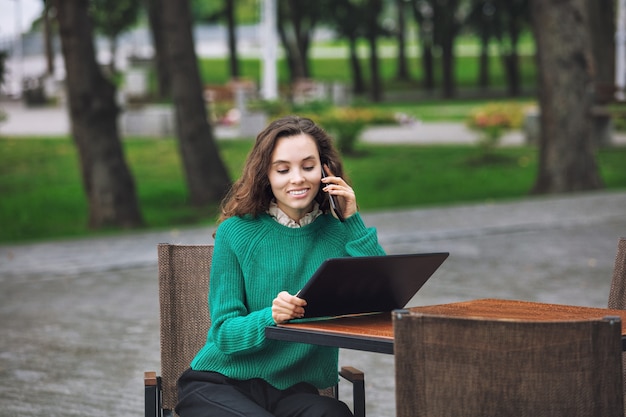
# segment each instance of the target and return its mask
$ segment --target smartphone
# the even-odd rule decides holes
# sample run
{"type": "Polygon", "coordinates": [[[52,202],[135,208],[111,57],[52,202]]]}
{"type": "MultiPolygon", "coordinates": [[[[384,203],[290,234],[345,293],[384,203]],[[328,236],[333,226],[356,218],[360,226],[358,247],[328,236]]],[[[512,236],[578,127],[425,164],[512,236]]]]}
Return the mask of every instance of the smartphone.
{"type": "MultiPolygon", "coordinates": [[[[330,202],[331,207],[337,218],[342,222],[344,222],[344,218],[343,215],[340,210],[335,196],[331,194],[328,194],[330,202]]],[[[326,177],[325,171],[323,165],[322,168],[322,178],[326,177]]]]}

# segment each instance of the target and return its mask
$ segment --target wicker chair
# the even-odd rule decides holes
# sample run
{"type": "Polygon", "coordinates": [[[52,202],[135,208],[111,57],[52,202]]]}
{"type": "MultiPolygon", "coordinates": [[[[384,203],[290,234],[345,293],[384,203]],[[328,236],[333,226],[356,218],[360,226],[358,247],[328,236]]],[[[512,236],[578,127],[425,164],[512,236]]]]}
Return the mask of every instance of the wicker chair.
{"type": "Polygon", "coordinates": [[[537,322],[472,318],[457,318],[420,314],[401,310],[393,313],[395,345],[396,415],[400,417],[498,417],[505,416],[528,417],[594,417],[623,415],[621,358],[621,322],[618,317],[585,321],[537,322]]]}
{"type": "MultiPolygon", "coordinates": [[[[213,245],[178,245],[162,243],[158,246],[161,360],[161,372],[159,376],[155,370],[144,373],[145,396],[145,417],[170,416],[175,414],[173,410],[177,402],[177,393],[176,382],[181,373],[188,368],[192,359],[205,342],[207,333],[211,323],[208,307],[208,295],[209,278],[213,252],[213,245]]],[[[356,417],[365,417],[364,377],[362,372],[352,367],[341,367],[340,376],[353,383],[354,413],[356,417]]],[[[337,387],[332,387],[322,390],[322,394],[337,396],[337,387]]]]}
{"type": "Polygon", "coordinates": [[[611,284],[608,302],[608,308],[615,309],[626,309],[626,237],[623,237],[618,240],[617,250],[611,284]]]}
{"type": "MultiPolygon", "coordinates": [[[[626,310],[626,238],[624,236],[618,240],[617,250],[611,284],[608,301],[608,308],[615,309],[626,310]]],[[[623,355],[623,364],[624,398],[625,402],[624,406],[626,411],[626,355],[623,355]]]]}

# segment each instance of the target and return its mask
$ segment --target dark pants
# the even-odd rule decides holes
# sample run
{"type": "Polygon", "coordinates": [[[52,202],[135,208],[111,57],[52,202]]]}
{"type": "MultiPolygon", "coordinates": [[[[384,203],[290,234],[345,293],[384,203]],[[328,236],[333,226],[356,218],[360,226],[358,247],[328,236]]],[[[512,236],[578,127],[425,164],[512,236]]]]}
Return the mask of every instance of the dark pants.
{"type": "Polygon", "coordinates": [[[349,417],[353,416],[346,404],[333,398],[320,395],[315,387],[306,383],[297,384],[285,390],[278,390],[263,380],[258,378],[242,381],[230,379],[216,372],[194,371],[189,369],[181,375],[178,381],[178,395],[179,401],[176,407],[177,414],[181,417],[320,417],[349,417]]]}

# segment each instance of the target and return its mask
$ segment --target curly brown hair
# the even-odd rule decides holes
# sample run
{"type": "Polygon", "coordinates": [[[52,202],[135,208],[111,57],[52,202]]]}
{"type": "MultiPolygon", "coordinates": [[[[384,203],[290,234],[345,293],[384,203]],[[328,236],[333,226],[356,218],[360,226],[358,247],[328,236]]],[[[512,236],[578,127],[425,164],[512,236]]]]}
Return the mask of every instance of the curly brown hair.
{"type": "MultiPolygon", "coordinates": [[[[257,137],[255,143],[246,160],[241,176],[233,185],[221,203],[221,212],[218,223],[232,216],[251,215],[255,217],[268,210],[270,203],[274,197],[271,188],[268,176],[272,155],[278,139],[303,134],[310,136],[316,143],[322,164],[327,166],[334,175],[343,177],[346,181],[340,156],[333,144],[333,140],[327,132],[308,118],[290,115],[272,121],[257,137]]],[[[329,208],[328,196],[321,187],[315,199],[319,203],[321,211],[327,212],[329,208]]]]}

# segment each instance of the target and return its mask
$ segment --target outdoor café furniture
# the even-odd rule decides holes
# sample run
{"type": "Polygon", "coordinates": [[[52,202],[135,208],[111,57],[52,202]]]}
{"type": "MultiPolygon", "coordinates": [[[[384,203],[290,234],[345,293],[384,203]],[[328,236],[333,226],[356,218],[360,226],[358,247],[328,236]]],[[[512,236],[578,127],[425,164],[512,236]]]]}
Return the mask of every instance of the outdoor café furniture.
{"type": "Polygon", "coordinates": [[[615,309],[626,309],[626,237],[623,237],[618,240],[617,250],[611,284],[608,302],[608,308],[615,309]]]}
{"type": "MultiPolygon", "coordinates": [[[[621,237],[618,241],[614,267],[608,301],[608,308],[626,310],[626,237],[621,237]]],[[[626,356],[623,355],[623,377],[624,385],[625,409],[626,407],[626,356]]]]}
{"type": "MultiPolygon", "coordinates": [[[[287,341],[334,346],[343,348],[390,354],[394,354],[394,339],[391,312],[349,316],[304,322],[289,323],[266,327],[266,337],[287,341]]],[[[624,324],[626,320],[626,310],[597,308],[501,299],[480,299],[468,301],[415,307],[408,309],[413,312],[454,317],[479,317],[487,319],[504,319],[538,321],[584,320],[601,318],[607,316],[619,316],[624,324]]],[[[626,324],[621,334],[626,348],[626,324]]]]}
{"type": "Polygon", "coordinates": [[[513,416],[520,417],[582,417],[623,416],[621,356],[622,323],[619,317],[587,319],[542,320],[510,318],[495,318],[426,314],[411,310],[402,310],[393,313],[396,395],[396,417],[446,417],[450,416],[479,417],[513,416]]]}
{"type": "MultiPolygon", "coordinates": [[[[407,309],[411,314],[419,314],[440,316],[452,319],[470,319],[474,320],[541,323],[562,322],[586,322],[600,320],[605,317],[615,317],[613,327],[617,328],[618,352],[626,347],[626,310],[598,308],[524,301],[496,299],[479,299],[469,301],[414,307],[407,309]]],[[[318,344],[381,353],[394,354],[395,349],[392,313],[369,314],[283,324],[266,328],[266,337],[293,342],[318,344]]],[[[570,339],[567,333],[563,333],[560,338],[563,345],[576,345],[576,339],[570,339]]],[[[622,387],[621,360],[611,365],[619,372],[620,387],[622,387]]],[[[465,339],[450,335],[460,345],[465,343],[465,339]]],[[[455,415],[472,415],[460,413],[444,414],[442,416],[455,415]]],[[[552,416],[561,414],[540,414],[536,416],[552,416]]],[[[619,401],[622,402],[622,388],[619,392],[619,401]]],[[[414,359],[413,366],[417,367],[419,361],[414,359]]],[[[619,413],[603,415],[624,415],[619,413]]],[[[516,340],[508,340],[515,344],[516,340]]]]}
{"type": "MultiPolygon", "coordinates": [[[[174,408],[177,402],[176,382],[181,373],[187,369],[196,354],[205,343],[208,330],[211,323],[208,306],[209,279],[214,245],[180,245],[161,243],[158,247],[158,274],[160,319],[161,369],[159,374],[155,371],[144,372],[145,417],[161,417],[165,415],[174,415],[174,408]]],[[[365,417],[364,377],[362,372],[352,367],[342,367],[340,371],[341,376],[353,384],[353,410],[356,417],[365,417]]],[[[325,395],[338,395],[337,387],[331,387],[320,392],[325,395]]]]}

